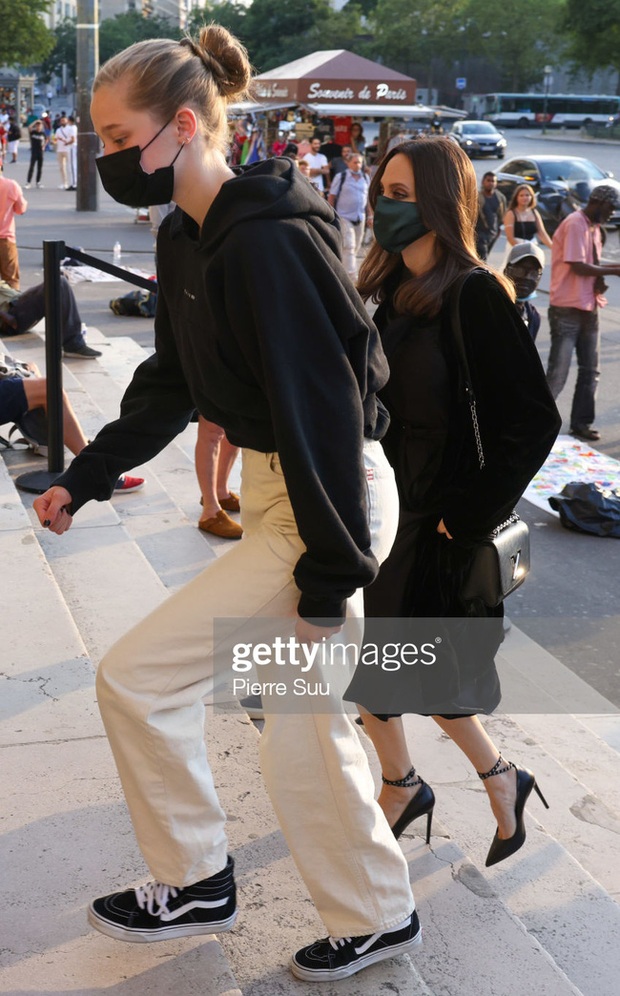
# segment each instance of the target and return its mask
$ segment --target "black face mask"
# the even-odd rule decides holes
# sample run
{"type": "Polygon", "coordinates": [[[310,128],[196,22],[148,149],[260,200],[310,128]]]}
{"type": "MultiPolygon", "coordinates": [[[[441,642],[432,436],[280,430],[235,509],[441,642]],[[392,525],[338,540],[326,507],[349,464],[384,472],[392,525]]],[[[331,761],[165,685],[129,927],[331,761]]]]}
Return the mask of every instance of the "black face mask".
{"type": "Polygon", "coordinates": [[[96,164],[101,182],[107,193],[118,203],[135,208],[169,203],[172,199],[174,186],[174,165],[183,148],[182,144],[169,166],[156,169],[153,173],[147,173],[142,169],[140,161],[142,154],[164,130],[170,122],[169,120],[144,147],[134,146],[96,159],[96,164]]]}

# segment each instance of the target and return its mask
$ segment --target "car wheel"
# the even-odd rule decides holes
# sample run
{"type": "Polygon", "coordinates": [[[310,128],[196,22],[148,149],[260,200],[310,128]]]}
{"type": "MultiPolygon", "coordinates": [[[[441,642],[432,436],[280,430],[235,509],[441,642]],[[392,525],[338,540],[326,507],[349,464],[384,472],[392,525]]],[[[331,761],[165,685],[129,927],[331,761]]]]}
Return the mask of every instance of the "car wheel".
{"type": "Polygon", "coordinates": [[[497,155],[497,159],[499,160],[503,160],[505,157],[504,153],[500,153],[497,155]]]}

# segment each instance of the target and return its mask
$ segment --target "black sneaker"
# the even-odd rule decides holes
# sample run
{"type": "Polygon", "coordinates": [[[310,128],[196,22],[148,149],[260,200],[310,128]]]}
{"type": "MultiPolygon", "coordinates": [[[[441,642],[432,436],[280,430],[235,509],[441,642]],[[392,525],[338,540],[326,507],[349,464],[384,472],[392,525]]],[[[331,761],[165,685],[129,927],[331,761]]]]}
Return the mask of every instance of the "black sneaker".
{"type": "Polygon", "coordinates": [[[96,350],[85,343],[83,343],[76,347],[72,347],[62,350],[65,357],[81,358],[86,359],[99,357],[102,355],[101,351],[96,350]]]}
{"type": "Polygon", "coordinates": [[[377,962],[409,951],[422,944],[422,934],[417,913],[415,909],[405,923],[389,931],[351,938],[339,938],[329,937],[315,942],[311,945],[301,949],[292,957],[291,968],[293,973],[297,978],[307,981],[319,981],[338,980],[348,977],[377,962]]]}
{"type": "Polygon", "coordinates": [[[137,888],[95,899],[88,908],[88,920],[93,927],[110,937],[130,942],[150,942],[173,938],[225,932],[233,927],[236,917],[236,891],[233,873],[234,861],[229,856],[227,865],[221,872],[184,888],[175,888],[156,881],[137,888]]]}

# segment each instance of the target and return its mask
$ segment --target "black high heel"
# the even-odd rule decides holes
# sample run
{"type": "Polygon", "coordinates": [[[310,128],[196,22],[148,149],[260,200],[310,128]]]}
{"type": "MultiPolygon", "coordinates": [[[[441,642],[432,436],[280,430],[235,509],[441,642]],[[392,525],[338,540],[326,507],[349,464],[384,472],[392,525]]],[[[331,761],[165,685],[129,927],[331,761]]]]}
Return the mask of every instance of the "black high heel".
{"type": "Polygon", "coordinates": [[[397,840],[411,822],[421,816],[427,815],[426,844],[430,844],[431,829],[433,812],[435,804],[435,797],[432,788],[417,775],[413,766],[404,778],[395,780],[389,780],[382,776],[382,782],[387,785],[399,787],[412,787],[419,785],[418,791],[405,808],[402,814],[391,828],[397,840]]]}
{"type": "Polygon", "coordinates": [[[516,766],[513,762],[506,763],[500,754],[499,759],[489,772],[477,774],[483,780],[508,771],[512,769],[516,770],[516,797],[515,806],[516,830],[512,837],[507,839],[499,838],[497,829],[484,864],[488,867],[498,863],[515,853],[523,844],[526,838],[526,833],[523,814],[527,800],[534,788],[545,808],[550,808],[537,784],[534,774],[527,769],[516,766]]]}

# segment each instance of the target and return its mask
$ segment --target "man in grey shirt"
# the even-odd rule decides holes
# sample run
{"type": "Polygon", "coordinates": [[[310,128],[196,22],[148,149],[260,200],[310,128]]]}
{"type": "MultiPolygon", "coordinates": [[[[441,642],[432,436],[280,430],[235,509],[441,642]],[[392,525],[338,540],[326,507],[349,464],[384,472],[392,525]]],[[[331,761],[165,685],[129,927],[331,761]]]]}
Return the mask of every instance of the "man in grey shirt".
{"type": "Polygon", "coordinates": [[[363,157],[354,152],[349,159],[346,170],[335,175],[327,200],[338,214],[341,225],[343,248],[343,262],[348,273],[354,281],[357,275],[357,255],[362,245],[366,221],[372,224],[372,217],[369,211],[368,198],[369,180],[363,169],[363,157]]]}

